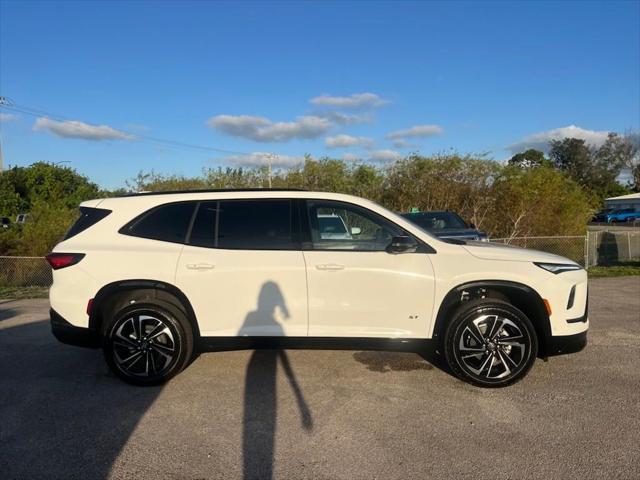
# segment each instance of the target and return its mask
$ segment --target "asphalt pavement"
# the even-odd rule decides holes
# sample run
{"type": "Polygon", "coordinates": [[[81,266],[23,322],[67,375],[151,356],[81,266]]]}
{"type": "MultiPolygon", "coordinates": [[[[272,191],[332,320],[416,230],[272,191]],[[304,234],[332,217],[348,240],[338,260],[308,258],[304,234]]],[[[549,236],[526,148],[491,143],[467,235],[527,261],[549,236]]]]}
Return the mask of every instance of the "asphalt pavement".
{"type": "Polygon", "coordinates": [[[640,276],[592,280],[590,288],[590,343],[583,352],[536,362],[527,379],[507,389],[489,390],[472,387],[450,376],[435,356],[393,352],[301,350],[271,350],[204,353],[181,374],[164,387],[143,388],[125,385],[109,372],[99,351],[61,345],[50,335],[47,300],[1,301],[0,306],[0,479],[73,479],[130,478],[211,479],[264,478],[301,479],[536,479],[640,479],[640,276]]]}

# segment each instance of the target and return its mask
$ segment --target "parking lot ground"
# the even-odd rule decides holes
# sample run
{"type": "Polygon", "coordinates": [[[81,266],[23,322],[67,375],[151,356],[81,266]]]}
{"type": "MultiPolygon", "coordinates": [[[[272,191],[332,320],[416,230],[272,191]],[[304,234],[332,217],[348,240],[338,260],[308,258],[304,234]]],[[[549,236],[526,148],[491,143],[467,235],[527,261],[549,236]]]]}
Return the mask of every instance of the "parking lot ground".
{"type": "Polygon", "coordinates": [[[590,288],[590,341],[584,352],[537,362],[525,380],[507,389],[487,390],[466,385],[414,353],[309,350],[220,352],[203,354],[180,375],[164,387],[143,388],[126,385],[109,373],[99,351],[61,345],[50,335],[45,299],[0,302],[0,475],[3,479],[76,478],[137,478],[216,479],[230,478],[339,479],[481,478],[530,479],[640,478],[640,276],[592,280],[590,288]]]}

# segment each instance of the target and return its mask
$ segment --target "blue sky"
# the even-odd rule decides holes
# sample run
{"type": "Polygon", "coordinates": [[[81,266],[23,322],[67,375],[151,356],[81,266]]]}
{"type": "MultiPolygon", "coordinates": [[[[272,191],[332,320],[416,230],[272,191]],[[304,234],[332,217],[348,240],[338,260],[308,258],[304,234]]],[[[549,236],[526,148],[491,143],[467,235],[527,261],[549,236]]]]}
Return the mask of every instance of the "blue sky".
{"type": "Polygon", "coordinates": [[[607,133],[640,129],[640,2],[534,2],[530,3],[378,2],[259,3],[157,2],[36,2],[0,1],[0,95],[10,98],[16,106],[45,111],[50,115],[33,115],[3,109],[1,125],[5,165],[27,165],[35,161],[66,162],[105,187],[118,187],[141,170],[194,175],[205,167],[261,163],[265,157],[257,152],[277,154],[276,164],[290,165],[306,154],[384,163],[414,150],[427,154],[454,149],[462,153],[487,152],[499,161],[510,157],[512,152],[563,136],[579,136],[597,145],[607,133]],[[238,152],[234,154],[154,143],[150,137],[238,152]]]}

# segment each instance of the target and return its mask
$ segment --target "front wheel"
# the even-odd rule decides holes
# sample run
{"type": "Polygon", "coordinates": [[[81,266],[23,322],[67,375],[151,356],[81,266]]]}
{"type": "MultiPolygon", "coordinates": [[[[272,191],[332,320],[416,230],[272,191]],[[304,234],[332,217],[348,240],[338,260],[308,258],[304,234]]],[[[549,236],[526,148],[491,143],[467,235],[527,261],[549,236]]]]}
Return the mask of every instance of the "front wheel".
{"type": "Polygon", "coordinates": [[[103,350],[106,361],[113,372],[122,379],[135,385],[154,385],[162,383],[179,373],[187,364],[193,352],[193,339],[189,323],[181,311],[168,304],[141,303],[130,305],[114,313],[104,331],[103,350]]]}
{"type": "Polygon", "coordinates": [[[445,357],[450,368],[459,378],[474,385],[484,387],[502,387],[510,385],[522,379],[533,365],[537,354],[538,345],[535,329],[526,315],[512,305],[503,301],[490,299],[471,302],[457,311],[445,334],[445,357]]]}

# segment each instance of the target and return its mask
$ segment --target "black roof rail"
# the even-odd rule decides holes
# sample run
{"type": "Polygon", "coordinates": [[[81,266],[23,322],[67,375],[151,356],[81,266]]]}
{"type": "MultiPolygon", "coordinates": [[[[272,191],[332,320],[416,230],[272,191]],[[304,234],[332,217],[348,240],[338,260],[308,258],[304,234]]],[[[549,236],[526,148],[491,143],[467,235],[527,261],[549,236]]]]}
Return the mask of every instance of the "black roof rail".
{"type": "Polygon", "coordinates": [[[145,196],[156,195],[180,194],[191,193],[210,193],[233,192],[258,192],[265,191],[269,192],[290,191],[306,191],[305,189],[291,188],[230,188],[228,189],[202,189],[180,190],[167,191],[149,192],[135,192],[119,195],[119,197],[145,196]]]}

